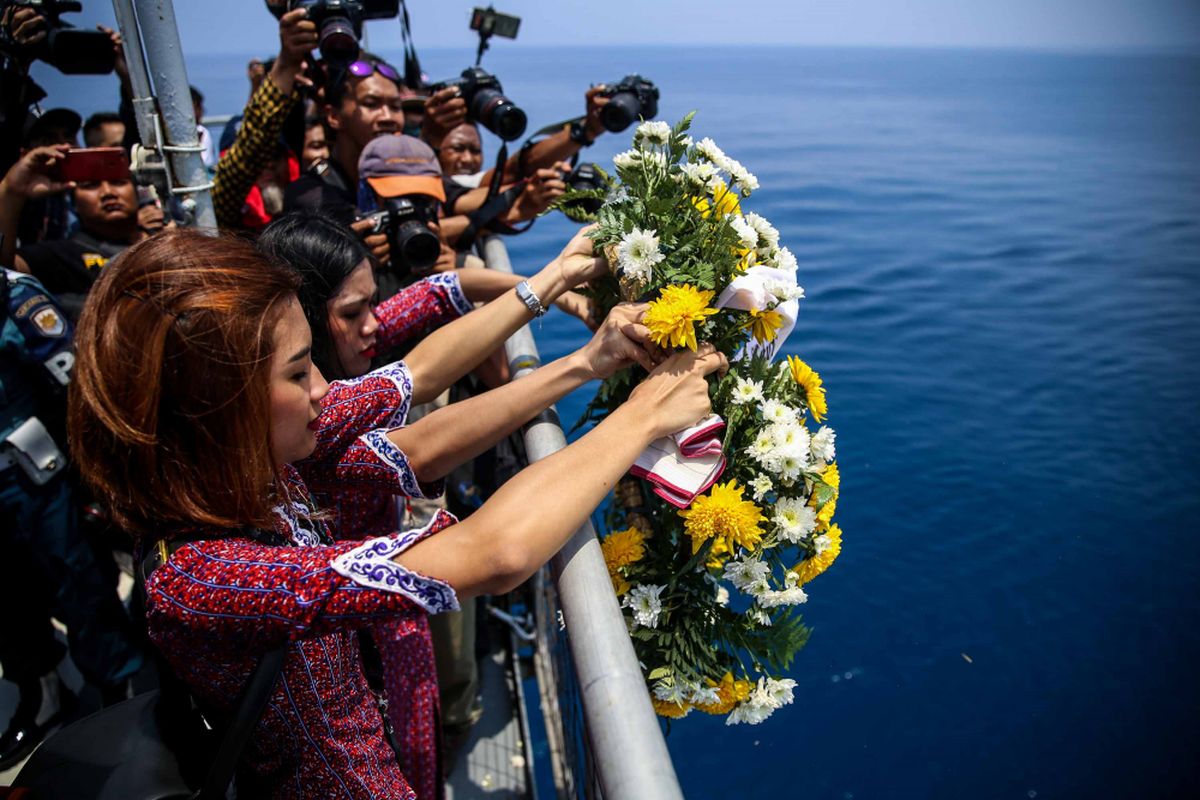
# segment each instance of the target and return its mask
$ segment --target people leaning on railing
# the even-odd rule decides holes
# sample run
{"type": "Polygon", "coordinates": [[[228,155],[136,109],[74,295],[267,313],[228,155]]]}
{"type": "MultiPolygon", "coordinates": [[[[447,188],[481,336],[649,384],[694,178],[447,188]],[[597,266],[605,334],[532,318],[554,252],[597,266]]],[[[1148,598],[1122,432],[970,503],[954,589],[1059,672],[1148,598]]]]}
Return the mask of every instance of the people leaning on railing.
{"type": "MultiPolygon", "coordinates": [[[[570,447],[522,471],[461,524],[442,512],[425,528],[338,544],[309,492],[374,487],[383,492],[431,479],[490,434],[473,425],[428,427],[435,454],[408,459],[421,446],[409,428],[392,426],[413,399],[421,399],[448,369],[433,363],[455,358],[444,350],[418,371],[399,361],[351,381],[328,384],[311,362],[312,336],[297,297],[298,275],[239,241],[176,230],[140,243],[107,268],[90,296],[81,323],[69,429],[81,471],[145,547],[159,540],[182,542],[147,582],[149,638],[204,707],[227,712],[261,653],[286,642],[286,664],[243,760],[246,796],[328,797],[332,788],[353,797],[405,797],[409,786],[384,739],[382,719],[366,686],[353,633],[367,621],[414,618],[458,607],[461,597],[509,591],[559,550],[651,440],[692,424],[710,412],[706,375],[723,366],[724,358],[708,349],[663,359],[623,406],[570,447]]],[[[531,278],[524,298],[511,291],[489,304],[495,326],[529,321],[539,300],[565,290],[572,265],[562,263],[531,278]]],[[[556,387],[633,364],[628,339],[610,337],[586,357],[576,354],[542,380],[556,387]]],[[[514,419],[525,416],[524,378],[500,401],[514,419]]],[[[581,248],[571,253],[578,278],[603,265],[581,248]]],[[[530,383],[529,393],[553,394],[530,383]]]]}
{"type": "MultiPolygon", "coordinates": [[[[512,292],[520,276],[488,270],[457,270],[422,279],[375,307],[370,304],[376,288],[370,255],[351,231],[322,215],[298,212],[276,220],[257,241],[258,250],[296,270],[303,279],[297,295],[312,332],[312,360],[324,376],[353,379],[369,371],[374,353],[386,354],[442,324],[403,359],[425,396],[440,394],[526,323],[526,310],[502,303],[473,310],[472,303],[491,301],[512,292]],[[432,359],[441,362],[438,374],[425,380],[423,363],[432,359]]],[[[637,335],[634,321],[640,307],[621,307],[583,349],[540,370],[523,381],[435,410],[406,427],[400,446],[416,480],[402,483],[393,493],[345,486],[315,494],[319,505],[332,511],[329,530],[336,540],[358,540],[385,534],[400,527],[395,496],[419,498],[441,495],[445,473],[508,436],[513,430],[586,380],[609,372],[617,364],[607,354],[621,351],[652,369],[650,358],[624,331],[637,335]]],[[[405,620],[386,619],[370,627],[371,644],[381,653],[382,679],[402,770],[420,797],[437,797],[439,692],[428,620],[419,615],[405,620]]],[[[590,248],[581,234],[545,269],[579,275],[574,266],[591,263],[590,248]]],[[[405,409],[397,408],[395,424],[403,426],[405,409]]]]}

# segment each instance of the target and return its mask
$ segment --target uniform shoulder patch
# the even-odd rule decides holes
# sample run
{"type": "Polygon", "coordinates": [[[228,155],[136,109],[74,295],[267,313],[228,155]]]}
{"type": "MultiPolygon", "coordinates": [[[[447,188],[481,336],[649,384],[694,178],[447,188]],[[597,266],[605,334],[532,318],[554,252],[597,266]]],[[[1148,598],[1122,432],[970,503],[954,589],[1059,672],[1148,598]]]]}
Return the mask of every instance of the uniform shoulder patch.
{"type": "Polygon", "coordinates": [[[31,316],[32,321],[42,335],[52,338],[62,337],[67,332],[67,323],[61,313],[52,305],[47,304],[33,312],[31,316]]]}

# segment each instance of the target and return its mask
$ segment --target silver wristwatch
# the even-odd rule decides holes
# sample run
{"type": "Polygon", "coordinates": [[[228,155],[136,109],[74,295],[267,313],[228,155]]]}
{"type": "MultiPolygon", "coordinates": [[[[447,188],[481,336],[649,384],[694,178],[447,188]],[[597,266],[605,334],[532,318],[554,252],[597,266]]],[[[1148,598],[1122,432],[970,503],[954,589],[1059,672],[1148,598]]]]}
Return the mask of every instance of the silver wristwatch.
{"type": "Polygon", "coordinates": [[[535,293],[527,280],[520,282],[515,288],[516,293],[529,310],[537,317],[542,316],[548,312],[535,293]]]}

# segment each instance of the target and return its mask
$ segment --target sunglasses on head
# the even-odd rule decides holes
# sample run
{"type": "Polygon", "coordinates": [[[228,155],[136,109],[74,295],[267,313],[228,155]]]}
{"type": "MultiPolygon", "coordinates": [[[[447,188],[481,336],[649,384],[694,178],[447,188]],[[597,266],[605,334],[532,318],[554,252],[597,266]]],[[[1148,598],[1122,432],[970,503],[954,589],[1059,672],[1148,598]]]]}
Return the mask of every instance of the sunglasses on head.
{"type": "Polygon", "coordinates": [[[365,78],[377,72],[384,77],[396,82],[400,82],[400,76],[394,68],[385,62],[374,62],[361,60],[357,60],[348,65],[347,70],[349,73],[359,78],[365,78]]]}

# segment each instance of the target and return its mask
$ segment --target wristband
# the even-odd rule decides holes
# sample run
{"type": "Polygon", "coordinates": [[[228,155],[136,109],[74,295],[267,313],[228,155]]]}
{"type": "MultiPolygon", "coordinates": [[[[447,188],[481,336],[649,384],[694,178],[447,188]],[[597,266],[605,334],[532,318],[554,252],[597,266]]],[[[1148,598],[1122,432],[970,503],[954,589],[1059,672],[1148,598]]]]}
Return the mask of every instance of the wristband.
{"type": "Polygon", "coordinates": [[[547,311],[535,293],[527,280],[522,280],[515,288],[516,293],[529,310],[534,314],[535,318],[545,315],[547,311]]]}
{"type": "Polygon", "coordinates": [[[579,144],[584,147],[590,146],[594,143],[594,139],[588,137],[586,127],[583,121],[577,119],[571,123],[569,130],[569,137],[571,141],[579,144]]]}

